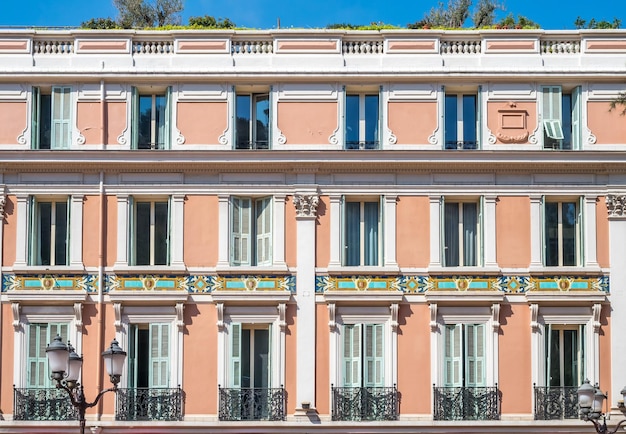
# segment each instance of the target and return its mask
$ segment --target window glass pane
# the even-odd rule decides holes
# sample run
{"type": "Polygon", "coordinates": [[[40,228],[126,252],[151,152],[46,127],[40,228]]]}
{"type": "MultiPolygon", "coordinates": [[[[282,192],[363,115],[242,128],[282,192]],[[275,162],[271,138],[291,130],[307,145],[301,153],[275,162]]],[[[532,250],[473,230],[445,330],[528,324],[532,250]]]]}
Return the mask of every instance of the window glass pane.
{"type": "Polygon", "coordinates": [[[254,387],[261,388],[265,388],[269,387],[270,356],[269,349],[269,329],[254,329],[254,387]]]}
{"type": "Polygon", "coordinates": [[[564,386],[579,386],[578,377],[578,367],[579,363],[578,354],[578,330],[563,330],[563,361],[564,359],[563,370],[564,386]]]}
{"type": "Polygon", "coordinates": [[[41,93],[40,97],[39,120],[39,149],[50,149],[51,145],[51,95],[49,94],[45,95],[41,93]]]}
{"type": "Polygon", "coordinates": [[[67,202],[57,202],[55,205],[55,246],[54,244],[55,252],[55,265],[67,265],[67,229],[68,231],[67,222],[67,202]]]}
{"type": "Polygon", "coordinates": [[[463,203],[463,266],[477,266],[477,218],[478,216],[476,203],[463,203]]]}
{"type": "Polygon", "coordinates": [[[365,149],[374,149],[378,147],[378,137],[379,115],[379,95],[365,95],[365,149]]]}
{"type": "Polygon", "coordinates": [[[562,121],[563,139],[561,149],[572,149],[572,94],[562,94],[562,106],[563,116],[562,121]]]}
{"type": "Polygon", "coordinates": [[[250,127],[251,119],[251,95],[236,95],[236,149],[250,149],[251,145],[250,127]]]}
{"type": "Polygon", "coordinates": [[[251,329],[242,329],[241,346],[241,387],[251,387],[251,375],[250,350],[250,346],[251,338],[250,340],[251,329]]]}
{"type": "Polygon", "coordinates": [[[346,146],[347,149],[359,149],[359,95],[346,95],[346,113],[345,118],[346,130],[345,134],[346,146]]]}
{"type": "Polygon", "coordinates": [[[154,265],[166,265],[168,262],[168,202],[160,202],[155,204],[155,217],[154,240],[155,245],[154,248],[154,265]]]}
{"type": "Polygon", "coordinates": [[[135,265],[150,265],[150,202],[136,202],[135,229],[135,265]]]}
{"type": "Polygon", "coordinates": [[[51,212],[52,208],[52,203],[38,203],[38,218],[39,216],[37,238],[36,242],[38,247],[38,252],[36,260],[36,265],[51,265],[51,240],[52,218],[51,212]]]}
{"type": "Polygon", "coordinates": [[[477,136],[476,132],[477,120],[477,99],[476,95],[463,95],[463,149],[476,149],[477,143],[477,136]]]}
{"type": "Polygon", "coordinates": [[[166,128],[167,124],[166,119],[166,97],[163,95],[156,95],[155,98],[155,112],[156,128],[155,132],[156,136],[154,139],[157,149],[165,149],[165,140],[167,133],[166,128]]]}
{"type": "Polygon", "coordinates": [[[558,229],[558,203],[547,202],[544,206],[545,222],[544,232],[545,242],[545,266],[559,266],[559,261],[558,252],[559,248],[558,229]]]}
{"type": "Polygon", "coordinates": [[[379,249],[378,244],[379,236],[378,232],[379,228],[379,202],[366,202],[364,205],[364,246],[365,250],[364,255],[365,263],[362,265],[374,266],[378,265],[379,249]]]}
{"type": "Polygon", "coordinates": [[[577,245],[576,241],[577,237],[576,223],[577,217],[577,208],[575,202],[569,202],[565,203],[562,203],[562,232],[563,242],[562,246],[563,252],[563,266],[573,266],[577,265],[577,245]]]}
{"type": "Polygon", "coordinates": [[[560,351],[561,347],[560,342],[560,330],[549,330],[550,337],[549,344],[548,364],[549,368],[548,373],[548,386],[562,386],[561,381],[561,372],[560,351]]]}
{"type": "Polygon", "coordinates": [[[445,266],[449,266],[450,267],[459,265],[459,203],[444,203],[444,217],[445,223],[444,234],[445,238],[444,253],[445,266]]]}
{"type": "Polygon", "coordinates": [[[151,149],[151,144],[152,108],[152,95],[139,95],[139,108],[138,131],[138,149],[151,149]]]}
{"type": "Polygon", "coordinates": [[[268,149],[269,141],[269,113],[270,109],[269,104],[269,95],[257,95],[255,98],[255,134],[255,149],[268,149]]]}
{"type": "Polygon", "coordinates": [[[445,149],[457,149],[457,140],[458,135],[457,130],[457,95],[445,95],[444,112],[445,126],[444,124],[445,149]]]}
{"type": "Polygon", "coordinates": [[[344,249],[344,266],[355,266],[360,265],[360,202],[345,202],[345,223],[344,240],[345,244],[344,249]]]}

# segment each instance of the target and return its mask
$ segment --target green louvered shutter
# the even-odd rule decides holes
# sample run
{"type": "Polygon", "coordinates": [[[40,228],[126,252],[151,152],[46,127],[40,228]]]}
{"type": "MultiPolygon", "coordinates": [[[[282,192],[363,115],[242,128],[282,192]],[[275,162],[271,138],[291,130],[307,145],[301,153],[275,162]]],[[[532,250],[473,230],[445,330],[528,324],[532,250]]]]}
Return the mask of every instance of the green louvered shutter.
{"type": "Polygon", "coordinates": [[[562,92],[560,86],[546,86],[542,88],[543,94],[543,125],[546,136],[551,139],[558,140],[563,140],[564,136],[562,126],[562,92]]]}
{"type": "Polygon", "coordinates": [[[149,367],[150,365],[149,387],[154,388],[165,388],[169,387],[169,375],[170,371],[169,367],[170,347],[170,324],[166,323],[151,323],[149,327],[150,351],[150,356],[149,367]]]}
{"type": "Polygon", "coordinates": [[[256,244],[256,265],[272,265],[272,202],[271,198],[263,198],[255,201],[256,244]]]}
{"type": "Polygon", "coordinates": [[[455,325],[446,325],[444,329],[444,386],[449,387],[459,387],[463,385],[463,376],[462,339],[462,324],[457,324],[455,325]]]}
{"type": "Polygon", "coordinates": [[[577,86],[579,87],[574,88],[571,95],[572,99],[572,138],[571,136],[572,144],[572,149],[577,150],[583,149],[582,148],[582,90],[581,86],[577,86]]]}
{"type": "Polygon", "coordinates": [[[48,362],[45,350],[48,344],[55,338],[57,334],[61,336],[63,342],[67,342],[68,338],[69,327],[68,323],[37,323],[28,325],[28,338],[26,383],[26,387],[39,388],[44,388],[51,387],[52,383],[48,366],[48,362]]]}
{"type": "Polygon", "coordinates": [[[485,324],[467,324],[465,327],[465,362],[466,382],[465,386],[472,387],[482,387],[486,385],[485,376],[485,324]]]}
{"type": "Polygon", "coordinates": [[[173,103],[172,90],[171,86],[166,89],[165,96],[165,114],[163,124],[158,126],[161,130],[157,136],[162,137],[163,149],[171,149],[172,141],[172,131],[171,127],[172,123],[173,103]]]}
{"type": "Polygon", "coordinates": [[[361,357],[361,332],[362,328],[361,324],[356,324],[352,325],[344,325],[343,330],[344,334],[343,343],[343,387],[361,387],[361,368],[362,364],[361,357]]]}
{"type": "Polygon", "coordinates": [[[71,87],[66,87],[54,86],[51,93],[52,97],[51,105],[51,149],[62,149],[69,148],[71,141],[71,111],[72,107],[71,102],[71,87]]]}
{"type": "Polygon", "coordinates": [[[242,328],[241,323],[232,323],[230,327],[231,337],[231,357],[230,361],[231,365],[230,374],[230,387],[237,388],[241,388],[241,375],[242,363],[241,359],[242,345],[242,328]]]}
{"type": "Polygon", "coordinates": [[[251,265],[250,257],[251,255],[251,226],[252,222],[251,215],[251,198],[245,198],[231,197],[231,206],[231,261],[232,265],[251,265]]]}
{"type": "Polygon", "coordinates": [[[363,326],[364,328],[364,386],[367,387],[384,387],[384,347],[383,324],[368,324],[363,326]]]}
{"type": "Polygon", "coordinates": [[[138,91],[136,87],[132,87],[131,90],[131,149],[139,149],[139,125],[140,121],[139,110],[139,95],[138,91]]]}
{"type": "Polygon", "coordinates": [[[33,87],[32,92],[31,99],[32,97],[31,106],[31,149],[39,149],[40,145],[41,112],[41,93],[39,87],[33,87]]]}

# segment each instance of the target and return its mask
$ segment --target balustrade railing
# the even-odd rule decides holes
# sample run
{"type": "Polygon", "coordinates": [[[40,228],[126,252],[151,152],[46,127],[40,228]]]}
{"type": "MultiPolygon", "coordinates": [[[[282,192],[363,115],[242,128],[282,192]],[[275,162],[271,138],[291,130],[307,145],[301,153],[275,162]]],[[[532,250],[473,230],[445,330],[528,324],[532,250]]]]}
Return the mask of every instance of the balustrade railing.
{"type": "Polygon", "coordinates": [[[285,405],[286,397],[284,388],[223,388],[219,387],[219,420],[224,421],[253,421],[258,420],[279,421],[285,419],[285,405]]]}
{"type": "Polygon", "coordinates": [[[33,54],[70,54],[74,52],[74,41],[66,39],[56,39],[48,38],[50,39],[37,40],[33,40],[33,54]]]}
{"type": "Polygon", "coordinates": [[[578,397],[577,393],[578,387],[574,386],[570,387],[556,387],[534,386],[535,400],[535,409],[534,414],[536,420],[551,420],[578,419],[579,415],[578,401],[578,397]]]}
{"type": "Polygon", "coordinates": [[[232,40],[231,45],[231,52],[233,55],[258,54],[269,54],[273,52],[273,40],[269,39],[247,39],[243,40],[232,40]]]}
{"type": "Polygon", "coordinates": [[[116,420],[123,421],[173,421],[182,420],[182,403],[183,397],[181,388],[119,388],[117,392],[116,420]]]}
{"type": "Polygon", "coordinates": [[[384,44],[382,40],[358,40],[354,41],[348,40],[344,40],[342,43],[342,50],[343,54],[384,54],[384,44]]]}
{"type": "Polygon", "coordinates": [[[540,48],[541,54],[576,54],[580,53],[581,41],[578,39],[562,40],[564,39],[546,39],[540,41],[540,48]]]}
{"type": "Polygon", "coordinates": [[[13,419],[23,421],[61,421],[78,420],[78,411],[73,406],[68,395],[64,390],[55,388],[14,388],[14,400],[13,419]]]}
{"type": "Polygon", "coordinates": [[[133,46],[133,54],[174,54],[174,44],[173,40],[140,40],[138,41],[133,41],[132,48],[133,46]]]}
{"type": "Polygon", "coordinates": [[[440,45],[440,54],[444,55],[467,54],[481,54],[481,45],[482,43],[480,39],[472,40],[458,39],[460,40],[441,40],[440,45]]]}
{"type": "Polygon", "coordinates": [[[337,421],[385,421],[398,419],[398,397],[397,386],[391,387],[332,387],[332,420],[337,421]]]}
{"type": "Polygon", "coordinates": [[[497,387],[434,387],[434,420],[497,420],[500,418],[499,393],[497,387]]]}

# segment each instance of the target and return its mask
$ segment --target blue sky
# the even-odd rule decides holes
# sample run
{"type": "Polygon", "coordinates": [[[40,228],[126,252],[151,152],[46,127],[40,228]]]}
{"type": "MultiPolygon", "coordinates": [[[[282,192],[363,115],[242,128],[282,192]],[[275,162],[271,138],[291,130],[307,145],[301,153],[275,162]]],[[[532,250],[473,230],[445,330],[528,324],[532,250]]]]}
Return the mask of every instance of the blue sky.
{"type": "MultiPolygon", "coordinates": [[[[239,26],[264,29],[275,28],[280,17],[281,28],[299,28],[322,27],[332,23],[367,24],[373,22],[381,22],[403,26],[421,19],[426,11],[438,4],[438,0],[391,1],[385,0],[186,0],[185,9],[182,15],[183,23],[187,23],[189,16],[211,15],[216,17],[229,18],[239,26]]],[[[116,17],[116,11],[111,0],[0,0],[0,26],[78,26],[82,22],[94,17],[116,17]]],[[[592,18],[611,21],[616,17],[622,20],[622,28],[626,28],[626,0],[503,0],[507,13],[499,12],[499,18],[509,12],[523,15],[537,22],[545,29],[573,29],[575,19],[579,16],[587,20],[592,18]]]]}

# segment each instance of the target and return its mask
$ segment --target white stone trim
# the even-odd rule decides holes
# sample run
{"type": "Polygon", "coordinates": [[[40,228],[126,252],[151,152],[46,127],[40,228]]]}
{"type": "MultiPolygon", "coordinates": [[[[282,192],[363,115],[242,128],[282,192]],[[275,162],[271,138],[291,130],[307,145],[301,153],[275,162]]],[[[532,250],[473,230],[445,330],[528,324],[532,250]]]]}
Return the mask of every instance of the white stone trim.
{"type": "Polygon", "coordinates": [[[330,225],[330,255],[328,267],[341,267],[342,263],[342,253],[341,248],[342,244],[341,223],[341,208],[343,201],[343,196],[334,194],[329,196],[330,203],[329,207],[330,217],[329,215],[330,225]]]}
{"type": "Polygon", "coordinates": [[[129,216],[130,218],[129,207],[129,202],[130,196],[126,194],[117,194],[117,251],[115,267],[127,267],[129,263],[128,250],[129,216]]]}
{"type": "Polygon", "coordinates": [[[382,212],[383,218],[383,267],[398,267],[396,256],[397,240],[397,219],[396,215],[397,209],[397,195],[385,195],[383,198],[383,208],[382,212]]]}
{"type": "Polygon", "coordinates": [[[70,197],[70,225],[69,232],[70,244],[69,259],[70,261],[68,265],[72,267],[84,268],[82,255],[83,249],[83,213],[84,195],[77,194],[70,197]]]}
{"type": "Polygon", "coordinates": [[[530,195],[530,216],[531,256],[530,269],[539,269],[543,268],[543,248],[542,225],[543,221],[542,216],[542,211],[543,201],[542,196],[530,195]]]}
{"type": "Polygon", "coordinates": [[[16,220],[16,234],[15,257],[14,267],[26,267],[28,264],[28,221],[30,213],[29,206],[29,196],[26,194],[18,194],[16,197],[16,213],[18,217],[16,220]]]}
{"type": "Polygon", "coordinates": [[[169,242],[170,250],[170,266],[179,268],[184,267],[184,208],[185,194],[173,194],[170,201],[172,209],[170,212],[171,217],[169,222],[170,228],[169,242]]]}
{"type": "Polygon", "coordinates": [[[273,211],[272,209],[272,238],[273,236],[272,245],[272,265],[278,267],[286,267],[285,256],[285,209],[286,195],[274,195],[272,198],[273,211]]]}
{"type": "Polygon", "coordinates": [[[483,234],[484,250],[484,258],[481,260],[485,268],[498,268],[496,248],[497,250],[496,217],[496,212],[497,196],[491,195],[485,195],[483,203],[484,207],[483,211],[483,221],[480,230],[483,234]]]}
{"type": "Polygon", "coordinates": [[[583,203],[584,208],[583,213],[583,219],[584,229],[583,227],[584,240],[582,240],[584,249],[584,261],[583,266],[588,267],[594,267],[599,268],[599,265],[597,261],[597,226],[596,203],[598,199],[596,195],[585,195],[583,203]]]}
{"type": "Polygon", "coordinates": [[[429,196],[430,226],[430,257],[429,268],[441,268],[442,264],[441,257],[441,224],[440,220],[441,204],[442,197],[438,195],[436,196],[429,196]]]}
{"type": "Polygon", "coordinates": [[[218,194],[218,228],[225,228],[218,231],[218,255],[217,268],[224,268],[229,267],[230,263],[229,251],[230,237],[230,224],[229,220],[230,212],[230,195],[224,194],[218,194]]]}

